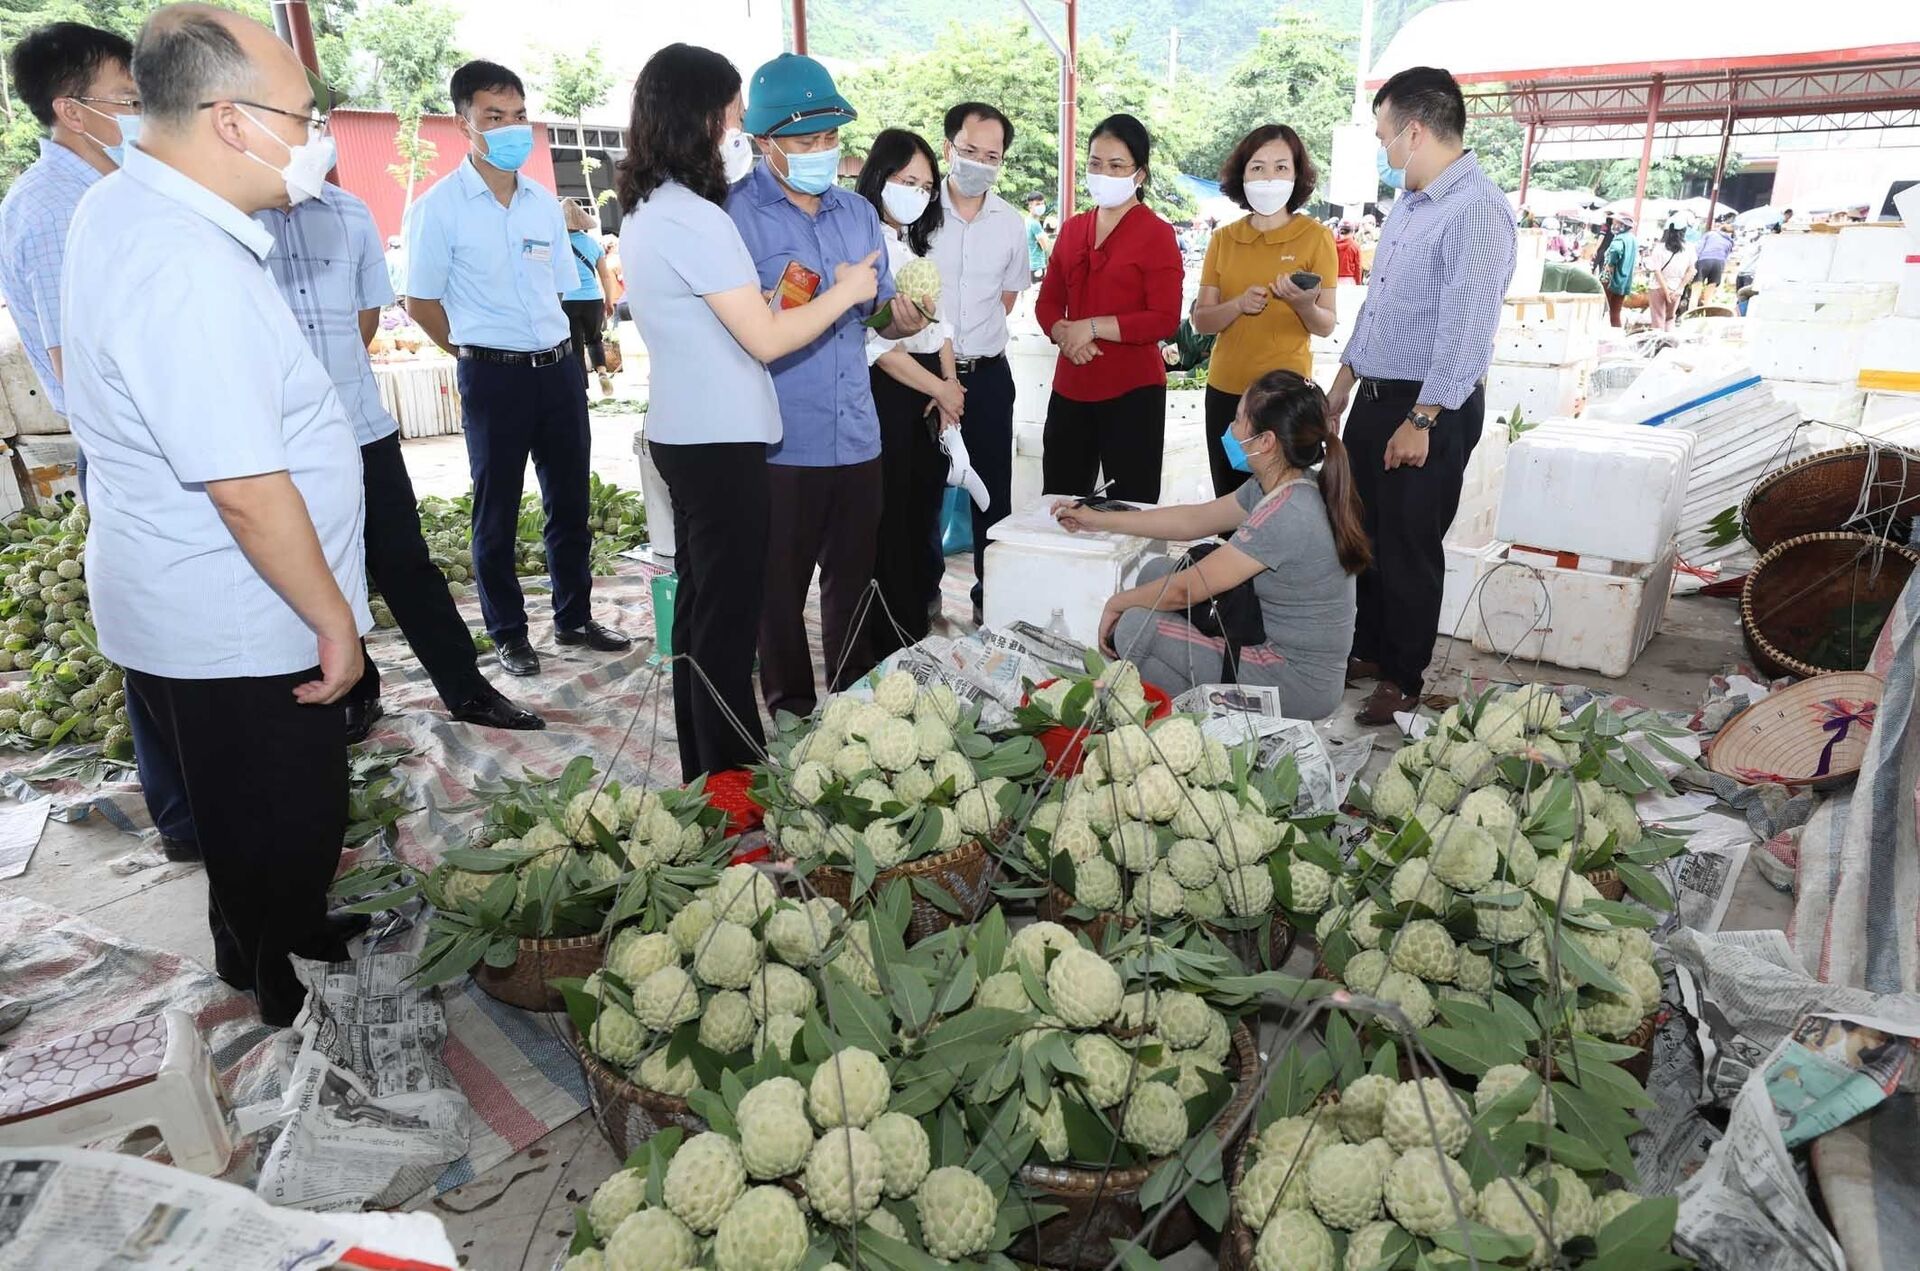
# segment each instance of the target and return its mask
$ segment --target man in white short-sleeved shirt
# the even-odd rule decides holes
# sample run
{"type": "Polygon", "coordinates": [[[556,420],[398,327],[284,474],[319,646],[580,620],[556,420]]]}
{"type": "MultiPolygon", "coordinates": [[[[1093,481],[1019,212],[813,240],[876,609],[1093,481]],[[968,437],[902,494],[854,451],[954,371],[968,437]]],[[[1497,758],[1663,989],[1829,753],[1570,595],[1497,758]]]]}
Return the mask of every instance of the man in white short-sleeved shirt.
{"type": "Polygon", "coordinates": [[[133,69],[144,105],[141,143],[82,199],[71,228],[62,295],[70,424],[90,459],[87,576],[102,653],[126,669],[128,692],[145,700],[179,756],[206,866],[216,970],[232,986],[255,991],[266,1022],[289,1025],[305,997],[287,955],[337,961],[347,950],[325,911],[347,821],[346,749],[340,701],[362,673],[360,637],[371,625],[365,592],[360,463],[351,421],[262,265],[273,238],[247,215],[316,189],[333,160],[303,67],[265,27],[221,9],[180,4],[155,11],[136,44],[133,69]]]}
{"type": "Polygon", "coordinates": [[[1027,231],[1023,214],[991,190],[1013,140],[1013,125],[1003,112],[985,102],[964,102],[949,109],[944,120],[947,177],[940,190],[946,217],[929,250],[941,276],[944,314],[953,327],[956,370],[966,394],[960,425],[973,468],[987,486],[989,506],[971,508],[976,579],[972,593],[975,623],[981,619],[986,530],[1010,512],[1014,389],[1005,351],[1009,337],[1007,318],[1030,279],[1027,231]]]}

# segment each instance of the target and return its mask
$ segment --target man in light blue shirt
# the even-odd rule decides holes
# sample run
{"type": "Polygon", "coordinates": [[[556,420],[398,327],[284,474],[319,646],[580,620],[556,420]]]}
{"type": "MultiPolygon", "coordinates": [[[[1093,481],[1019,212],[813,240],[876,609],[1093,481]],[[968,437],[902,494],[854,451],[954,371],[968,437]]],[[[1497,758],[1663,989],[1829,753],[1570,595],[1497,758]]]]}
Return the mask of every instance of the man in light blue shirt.
{"type": "Polygon", "coordinates": [[[288,955],[336,961],[347,951],[325,908],[347,821],[348,779],[340,703],[362,671],[361,636],[371,625],[365,590],[360,463],[351,420],[263,266],[274,240],[247,214],[313,194],[333,161],[301,64],[264,26],[221,9],[182,4],[156,10],[143,28],[132,63],[144,109],[140,144],[83,199],[72,221],[62,293],[66,382],[72,428],[90,458],[87,575],[101,651],[126,669],[128,693],[145,701],[179,757],[206,865],[216,971],[232,986],[253,991],[268,1024],[291,1024],[305,997],[288,955]]]}
{"type": "Polygon", "coordinates": [[[533,458],[546,514],[545,541],[553,593],[555,643],[620,653],[631,645],[626,635],[592,620],[589,507],[589,426],[584,367],[574,348],[559,297],[577,284],[577,271],[558,199],[518,172],[534,148],[522,82],[512,71],[489,61],[470,61],[453,72],[449,94],[471,144],[469,156],[414,203],[406,229],[408,312],[436,344],[459,359],[457,374],[473,488],[473,558],[483,615],[503,670],[521,677],[538,673],[540,662],[529,641],[524,599],[515,573],[515,545],[525,466],[533,458]]]}
{"type": "MultiPolygon", "coordinates": [[[[253,218],[275,238],[267,265],[307,343],[325,367],[356,433],[364,477],[368,581],[383,597],[454,719],[490,727],[534,729],[544,726],[538,715],[517,707],[492,687],[478,670],[473,641],[423,537],[416,498],[402,454],[398,424],[382,404],[367,349],[384,307],[395,300],[377,230],[367,204],[337,185],[323,184],[318,196],[289,208],[255,211],[253,218]]],[[[379,715],[379,672],[369,658],[366,671],[347,699],[348,742],[363,740],[379,715]]]]}
{"type": "Polygon", "coordinates": [[[823,66],[809,57],[784,53],[754,72],[743,127],[755,139],[761,162],[733,188],[725,205],[754,261],[762,288],[775,293],[791,264],[812,272],[818,289],[830,286],[837,264],[872,258],[880,275],[876,300],[847,311],[822,337],[769,365],[780,406],[783,436],[769,451],[770,544],[759,648],[763,694],[770,712],[810,713],[818,699],[803,612],[815,568],[820,571],[822,636],[829,691],[840,691],[872,668],[855,618],[872,578],[882,496],[879,425],[868,377],[864,320],[891,301],[892,324],[880,334],[892,339],[911,334],[926,324],[908,301],[896,297],[878,215],[868,201],[836,186],[840,126],[857,118],[823,66]]]}
{"type": "MultiPolygon", "coordinates": [[[[137,121],[140,104],[131,72],[132,46],[122,36],[76,23],[55,23],[27,34],[8,55],[12,83],[49,135],[39,143],[41,158],[18,176],[0,205],[0,286],[29,360],[55,414],[66,415],[62,376],[61,280],[69,226],[80,199],[103,176],[113,171],[137,121]]],[[[143,795],[168,860],[199,860],[195,830],[180,769],[143,705],[130,697],[126,708],[143,795]]],[[[86,483],[83,453],[80,472],[83,494],[86,483]]]]}

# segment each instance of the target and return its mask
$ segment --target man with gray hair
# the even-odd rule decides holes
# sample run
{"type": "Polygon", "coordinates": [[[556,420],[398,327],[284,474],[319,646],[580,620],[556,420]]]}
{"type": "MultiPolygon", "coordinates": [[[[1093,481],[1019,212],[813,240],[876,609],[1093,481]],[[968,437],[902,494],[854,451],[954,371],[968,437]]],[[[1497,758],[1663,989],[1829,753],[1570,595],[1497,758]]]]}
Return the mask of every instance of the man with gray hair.
{"type": "Polygon", "coordinates": [[[86,569],[102,653],[126,669],[128,691],[148,705],[178,754],[207,870],[215,969],[230,985],[255,992],[265,1022],[290,1025],[305,997],[288,955],[333,961],[345,957],[343,934],[329,924],[325,904],[347,821],[346,747],[340,701],[362,673],[361,636],[371,625],[365,592],[361,466],[353,425],[263,265],[274,238],[248,214],[313,197],[334,159],[302,65],[265,27],[224,10],[183,3],[156,10],[139,35],[132,70],[144,104],[143,132],[118,173],[99,181],[78,205],[65,270],[66,374],[71,427],[90,459],[91,528],[86,569]]]}

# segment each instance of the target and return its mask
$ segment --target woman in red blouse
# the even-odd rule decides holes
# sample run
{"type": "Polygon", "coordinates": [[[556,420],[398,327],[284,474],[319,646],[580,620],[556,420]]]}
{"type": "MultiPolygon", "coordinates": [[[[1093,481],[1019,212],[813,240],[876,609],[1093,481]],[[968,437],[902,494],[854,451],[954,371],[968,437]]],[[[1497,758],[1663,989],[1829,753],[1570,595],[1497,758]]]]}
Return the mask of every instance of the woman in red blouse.
{"type": "Polygon", "coordinates": [[[1165,365],[1158,346],[1178,329],[1183,273],[1182,258],[1172,226],[1140,202],[1148,177],[1150,138],[1135,117],[1116,113],[1093,130],[1087,157],[1087,187],[1096,207],[1070,217],[1061,228],[1040,288],[1035,316],[1060,350],[1044,430],[1043,483],[1048,494],[1091,495],[1101,471],[1110,483],[1109,498],[1156,504],[1159,498],[1165,425],[1165,365]]]}

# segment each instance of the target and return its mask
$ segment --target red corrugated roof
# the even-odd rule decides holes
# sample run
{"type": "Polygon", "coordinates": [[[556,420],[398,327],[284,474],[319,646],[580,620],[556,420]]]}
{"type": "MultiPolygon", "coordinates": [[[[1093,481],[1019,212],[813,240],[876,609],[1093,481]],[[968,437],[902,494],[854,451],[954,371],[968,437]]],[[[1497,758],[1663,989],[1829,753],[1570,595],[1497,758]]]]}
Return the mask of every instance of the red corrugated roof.
{"type": "MultiPolygon", "coordinates": [[[[399,122],[392,112],[339,109],[330,114],[332,136],[337,146],[337,177],[341,185],[368,203],[383,238],[400,233],[406,190],[388,171],[401,160],[394,144],[399,122]]],[[[467,140],[457,117],[433,115],[422,118],[421,135],[438,148],[429,173],[415,183],[416,198],[440,178],[453,171],[467,153],[467,140]]],[[[552,191],[556,184],[546,125],[537,122],[534,129],[535,147],[522,171],[531,179],[552,191]]]]}

